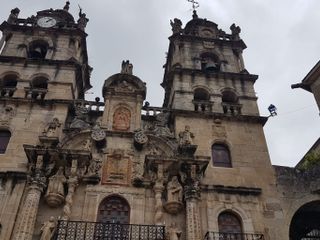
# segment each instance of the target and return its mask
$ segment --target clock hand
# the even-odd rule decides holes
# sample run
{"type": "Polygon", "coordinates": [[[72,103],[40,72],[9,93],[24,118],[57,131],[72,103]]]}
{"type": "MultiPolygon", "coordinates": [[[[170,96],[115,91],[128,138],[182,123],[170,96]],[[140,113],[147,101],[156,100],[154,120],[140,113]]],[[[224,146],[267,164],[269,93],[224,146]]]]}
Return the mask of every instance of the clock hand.
{"type": "Polygon", "coordinates": [[[49,19],[45,22],[49,22],[53,20],[52,19],[49,19]]]}

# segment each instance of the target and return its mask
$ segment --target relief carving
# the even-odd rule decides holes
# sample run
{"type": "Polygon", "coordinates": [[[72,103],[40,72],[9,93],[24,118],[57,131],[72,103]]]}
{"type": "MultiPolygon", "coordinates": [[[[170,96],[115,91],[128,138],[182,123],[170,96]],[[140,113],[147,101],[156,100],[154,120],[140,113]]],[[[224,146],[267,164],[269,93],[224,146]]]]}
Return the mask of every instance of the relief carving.
{"type": "Polygon", "coordinates": [[[13,106],[4,106],[6,107],[1,107],[0,114],[0,126],[8,126],[10,125],[10,121],[11,121],[15,114],[15,110],[13,106]]]}
{"type": "Polygon", "coordinates": [[[124,152],[120,150],[115,150],[110,156],[109,154],[103,166],[102,183],[105,184],[112,184],[127,185],[131,179],[131,160],[130,156],[124,154],[124,152]]]}
{"type": "Polygon", "coordinates": [[[61,126],[62,125],[59,120],[58,118],[53,118],[53,119],[44,129],[42,133],[43,136],[50,137],[58,137],[59,135],[58,130],[61,126]]]}
{"type": "Polygon", "coordinates": [[[214,137],[221,138],[227,138],[227,132],[225,126],[221,125],[221,120],[217,119],[216,118],[215,123],[212,127],[212,134],[214,137]]]}
{"type": "Polygon", "coordinates": [[[148,142],[148,138],[146,134],[140,129],[135,131],[134,140],[134,145],[137,150],[142,150],[143,146],[148,142]]]}
{"type": "Polygon", "coordinates": [[[128,131],[130,128],[131,113],[130,112],[127,108],[123,107],[121,107],[115,110],[113,117],[113,130],[126,131],[128,131]]]}

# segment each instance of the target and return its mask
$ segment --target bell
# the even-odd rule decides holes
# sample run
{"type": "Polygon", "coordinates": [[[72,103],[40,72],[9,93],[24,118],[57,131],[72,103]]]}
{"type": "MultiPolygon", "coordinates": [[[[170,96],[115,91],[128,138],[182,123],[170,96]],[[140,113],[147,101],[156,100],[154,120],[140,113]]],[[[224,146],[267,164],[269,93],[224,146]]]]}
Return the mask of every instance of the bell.
{"type": "Polygon", "coordinates": [[[218,70],[218,66],[215,62],[211,61],[209,61],[206,65],[205,69],[210,71],[214,71],[218,70]]]}
{"type": "Polygon", "coordinates": [[[40,47],[37,47],[31,51],[31,54],[32,58],[42,58],[43,56],[42,57],[42,52],[40,47]]]}

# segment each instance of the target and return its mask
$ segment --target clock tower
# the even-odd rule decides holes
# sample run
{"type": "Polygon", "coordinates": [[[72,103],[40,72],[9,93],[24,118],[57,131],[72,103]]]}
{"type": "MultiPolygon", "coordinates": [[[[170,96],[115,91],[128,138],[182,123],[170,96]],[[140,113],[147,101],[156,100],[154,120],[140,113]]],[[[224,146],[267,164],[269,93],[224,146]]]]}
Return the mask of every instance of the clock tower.
{"type": "Polygon", "coordinates": [[[51,9],[40,11],[35,15],[25,19],[19,18],[19,9],[13,9],[7,21],[3,22],[0,27],[3,34],[2,40],[0,42],[0,78],[4,87],[12,89],[3,91],[1,95],[10,95],[14,97],[23,97],[37,99],[83,99],[85,91],[91,87],[89,80],[91,68],[88,64],[88,55],[87,55],[85,26],[88,21],[84,13],[80,11],[77,23],[73,16],[68,12],[69,6],[69,2],[67,2],[63,9],[51,9]]]}

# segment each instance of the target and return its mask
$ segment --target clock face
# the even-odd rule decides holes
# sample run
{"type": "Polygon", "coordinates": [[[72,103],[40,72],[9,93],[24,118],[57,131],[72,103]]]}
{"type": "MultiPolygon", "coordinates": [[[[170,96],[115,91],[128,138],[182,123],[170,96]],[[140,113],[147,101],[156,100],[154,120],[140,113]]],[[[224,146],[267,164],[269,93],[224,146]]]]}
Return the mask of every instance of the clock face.
{"type": "Polygon", "coordinates": [[[57,21],[55,18],[51,17],[47,17],[49,16],[46,17],[42,17],[38,19],[37,24],[41,27],[48,28],[52,27],[56,25],[57,21]]]}

